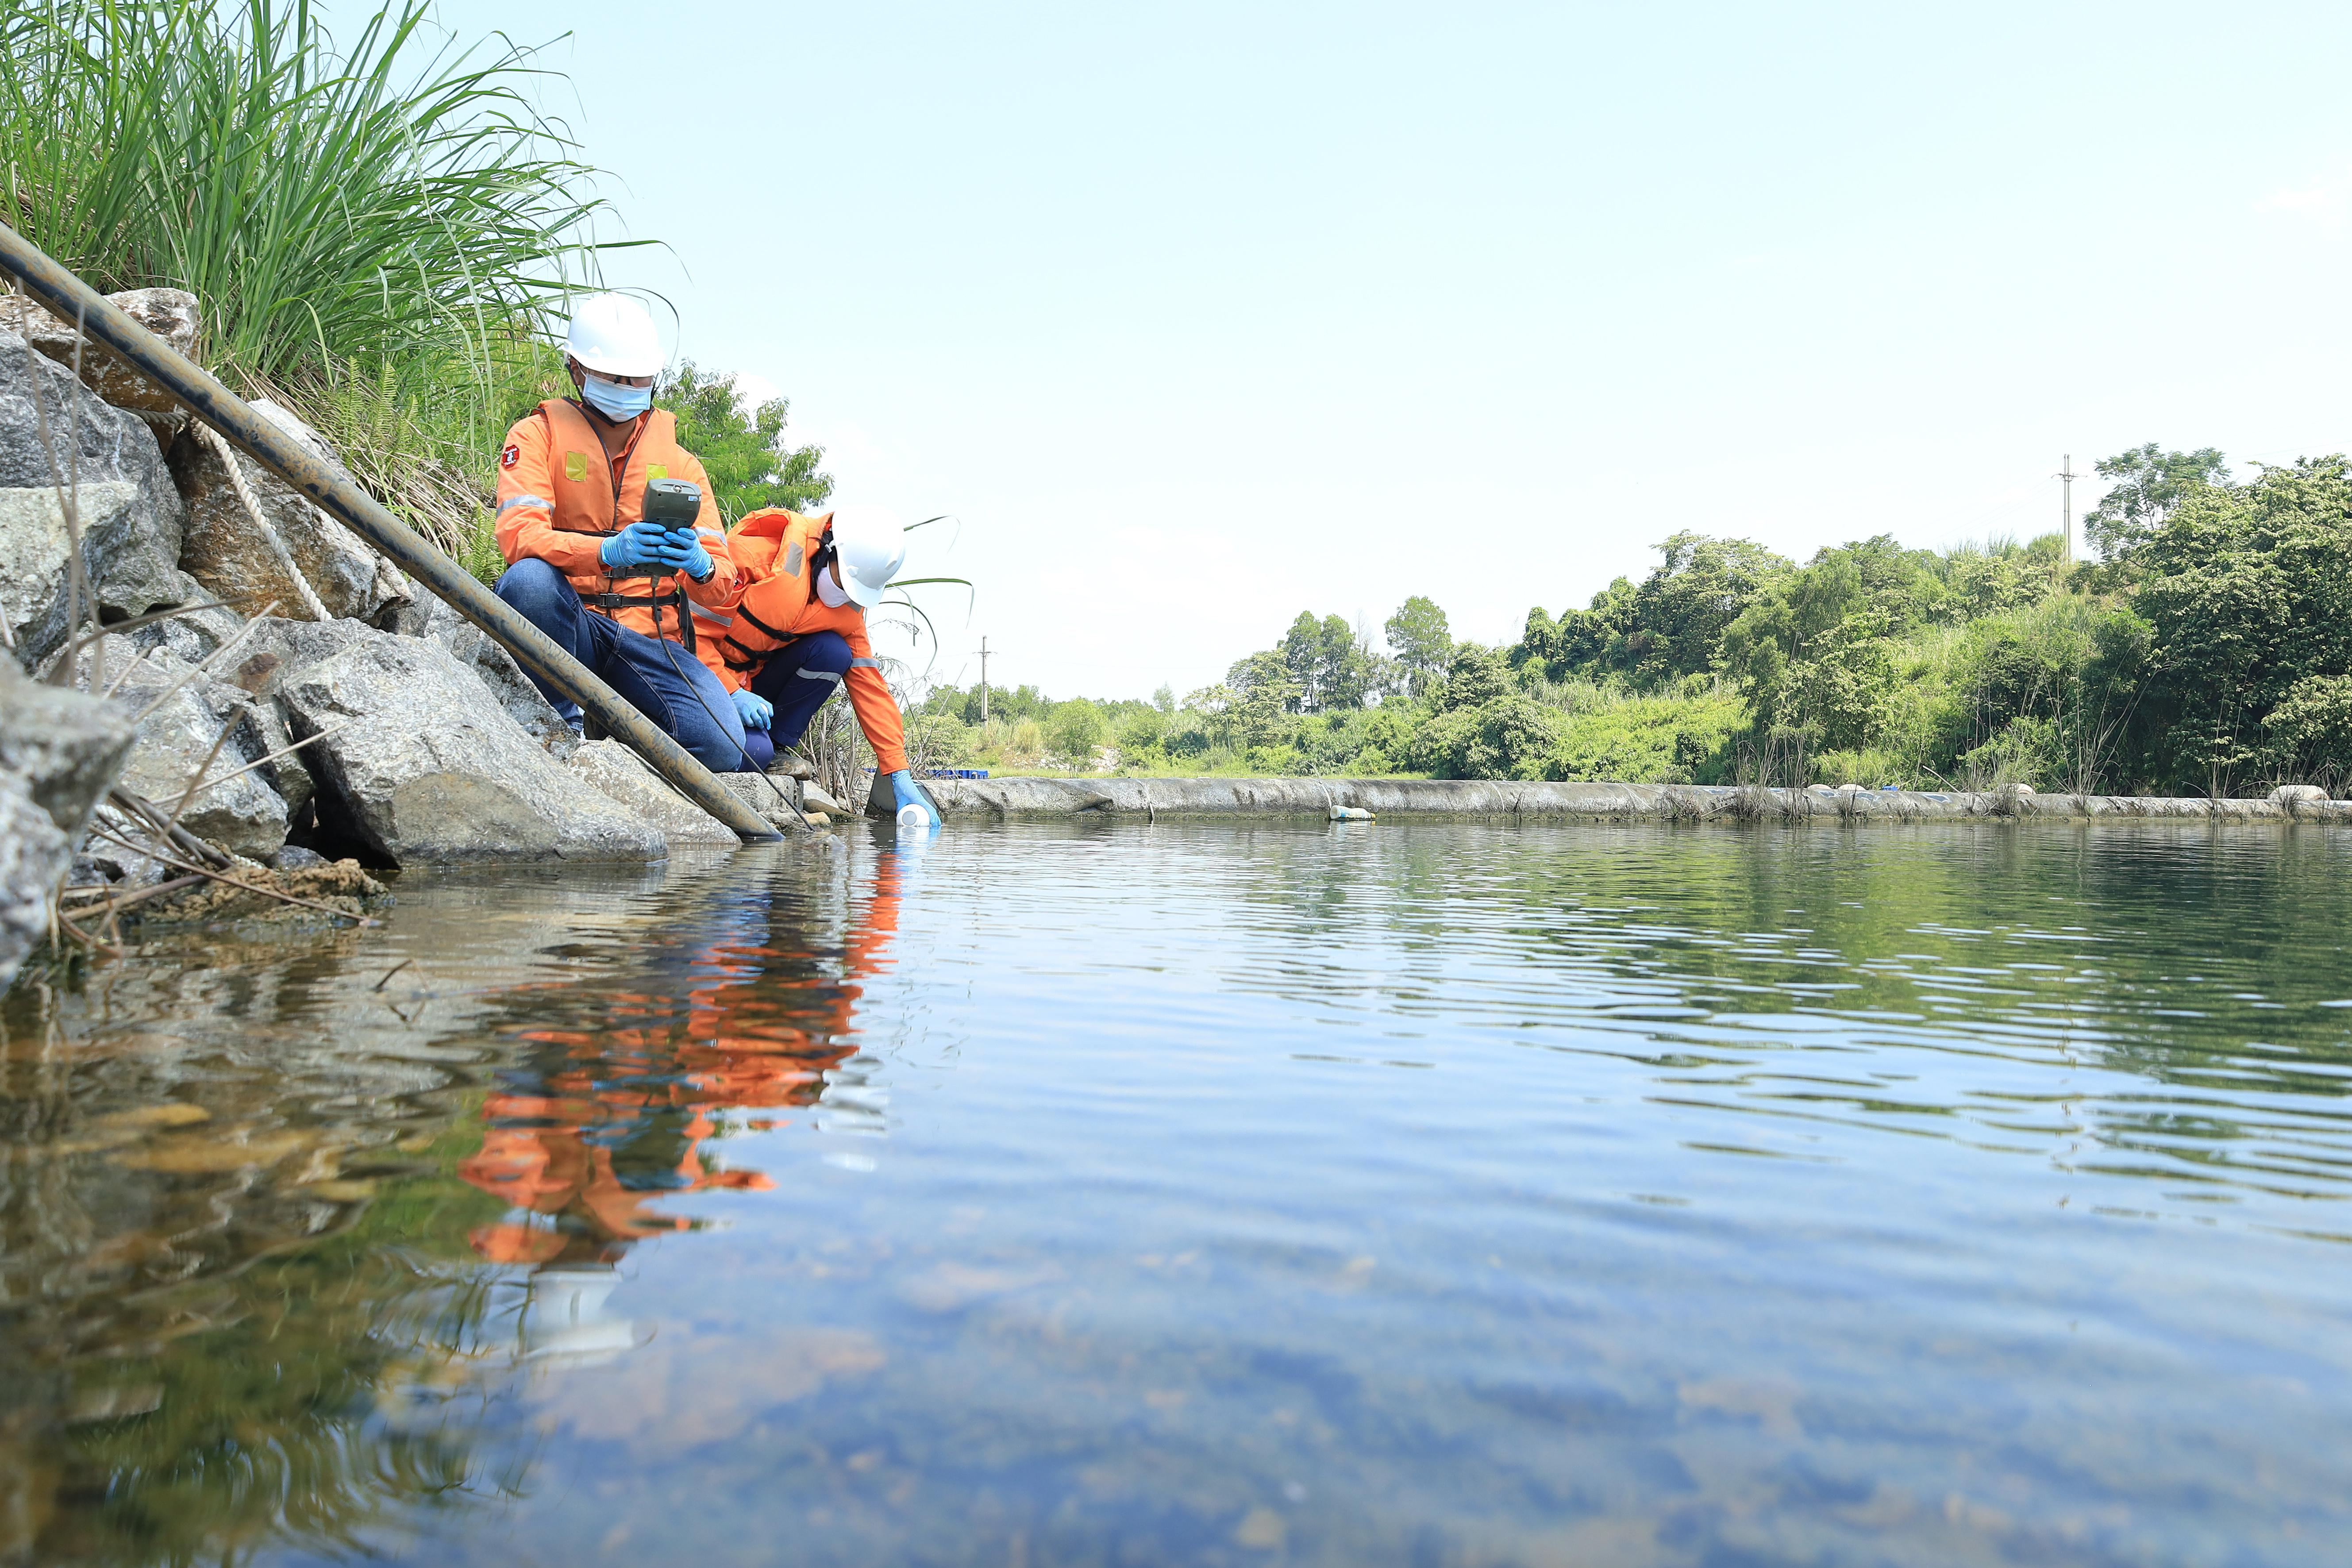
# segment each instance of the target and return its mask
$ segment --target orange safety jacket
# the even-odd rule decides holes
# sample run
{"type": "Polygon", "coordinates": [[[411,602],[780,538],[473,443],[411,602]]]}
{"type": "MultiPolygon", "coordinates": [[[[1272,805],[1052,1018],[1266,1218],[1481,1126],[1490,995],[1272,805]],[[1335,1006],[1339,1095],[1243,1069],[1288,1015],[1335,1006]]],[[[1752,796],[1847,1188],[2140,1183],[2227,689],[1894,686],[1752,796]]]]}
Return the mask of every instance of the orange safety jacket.
{"type": "Polygon", "coordinates": [[[702,638],[696,650],[730,691],[744,689],[773,652],[798,638],[825,630],[840,633],[854,657],[845,681],[856,716],[883,774],[908,768],[901,716],[868,641],[865,611],[853,602],[829,607],[815,595],[813,564],[830,530],[831,514],[810,517],[770,507],[751,512],[741,520],[729,542],[746,586],[732,608],[733,623],[721,633],[702,638]]]}
{"type": "Polygon", "coordinates": [[[674,415],[659,409],[640,416],[622,454],[610,459],[583,410],[572,400],[550,399],[510,427],[499,456],[496,539],[509,566],[526,557],[544,560],[566,575],[585,605],[643,635],[657,635],[698,649],[695,621],[705,634],[725,630],[740,582],[709,480],[699,460],[676,444],[674,415]],[[615,577],[604,567],[598,553],[607,537],[641,519],[646,483],[663,477],[693,482],[703,493],[697,531],[715,566],[708,581],[698,583],[681,572],[663,580],[615,577]]]}

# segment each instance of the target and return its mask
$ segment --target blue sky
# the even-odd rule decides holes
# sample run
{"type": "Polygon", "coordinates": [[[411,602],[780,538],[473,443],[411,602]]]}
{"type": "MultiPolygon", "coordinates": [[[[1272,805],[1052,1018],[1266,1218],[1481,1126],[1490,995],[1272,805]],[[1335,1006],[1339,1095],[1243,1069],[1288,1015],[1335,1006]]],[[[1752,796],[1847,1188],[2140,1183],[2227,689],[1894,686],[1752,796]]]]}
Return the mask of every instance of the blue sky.
{"type": "Polygon", "coordinates": [[[795,429],[826,446],[837,496],[958,521],[920,533],[914,570],[972,577],[980,592],[925,591],[945,646],[917,654],[938,679],[969,683],[985,634],[995,679],[1098,697],[1202,687],[1307,608],[1379,625],[1410,594],[1436,599],[1460,636],[1510,641],[1530,605],[1579,606],[1677,529],[1749,536],[1790,554],[1880,531],[1922,546],[2058,526],[2057,470],[2149,439],[2270,461],[2346,448],[2344,287],[2352,190],[2352,98],[2339,87],[2352,8],[2313,6],[1086,6],[463,4],[437,13],[461,38],[503,29],[570,77],[547,98],[610,177],[614,234],[667,241],[609,264],[608,282],[656,289],[677,304],[680,352],[788,395],[795,429]]]}

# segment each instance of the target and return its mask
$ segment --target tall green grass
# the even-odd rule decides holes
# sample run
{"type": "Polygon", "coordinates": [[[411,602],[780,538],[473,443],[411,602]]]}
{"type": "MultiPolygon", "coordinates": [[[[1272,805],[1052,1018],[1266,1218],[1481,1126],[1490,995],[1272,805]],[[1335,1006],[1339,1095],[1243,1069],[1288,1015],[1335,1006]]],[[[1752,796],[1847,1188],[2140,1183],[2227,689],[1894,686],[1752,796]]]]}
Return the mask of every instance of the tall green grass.
{"type": "Polygon", "coordinates": [[[339,43],[305,0],[18,0],[0,15],[0,216],[102,290],[163,285],[192,290],[204,304],[199,357],[234,386],[280,395],[340,443],[362,478],[456,549],[487,486],[488,454],[507,419],[559,383],[560,364],[543,345],[544,315],[614,247],[593,235],[604,204],[564,129],[536,108],[534,51],[500,38],[463,49],[432,31],[425,0],[394,0],[339,43]]]}

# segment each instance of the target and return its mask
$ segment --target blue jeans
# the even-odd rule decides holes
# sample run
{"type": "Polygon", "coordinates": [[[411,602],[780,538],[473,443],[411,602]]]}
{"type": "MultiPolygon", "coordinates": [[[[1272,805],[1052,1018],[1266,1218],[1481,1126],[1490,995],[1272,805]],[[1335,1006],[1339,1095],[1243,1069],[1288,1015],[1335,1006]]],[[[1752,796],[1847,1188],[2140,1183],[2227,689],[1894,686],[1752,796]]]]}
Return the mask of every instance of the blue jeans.
{"type": "MultiPolygon", "coordinates": [[[[749,767],[740,717],[725,688],[698,658],[677,644],[635,632],[583,605],[578,593],[562,573],[541,559],[518,561],[503,574],[493,591],[715,773],[741,771],[749,767]]],[[[578,723],[581,710],[533,676],[534,683],[567,722],[578,723]]]]}
{"type": "Polygon", "coordinates": [[[836,632],[822,631],[801,637],[770,655],[749,684],[751,690],[772,703],[774,711],[768,731],[749,731],[745,743],[758,765],[764,770],[777,751],[799,742],[819,708],[839,689],[854,657],[845,638],[836,632]]]}

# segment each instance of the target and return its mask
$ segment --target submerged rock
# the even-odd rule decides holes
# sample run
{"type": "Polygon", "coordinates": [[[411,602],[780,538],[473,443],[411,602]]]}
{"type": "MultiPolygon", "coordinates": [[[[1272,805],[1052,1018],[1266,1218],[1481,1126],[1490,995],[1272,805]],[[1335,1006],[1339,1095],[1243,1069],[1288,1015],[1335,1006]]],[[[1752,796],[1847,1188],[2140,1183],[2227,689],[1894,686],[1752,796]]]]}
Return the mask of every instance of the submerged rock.
{"type": "Polygon", "coordinates": [[[278,676],[273,690],[298,739],[335,730],[302,752],[318,786],[320,833],[345,836],[398,865],[500,860],[653,860],[667,854],[663,835],[559,763],[509,715],[476,674],[434,642],[353,627],[341,651],[278,676]]]}

